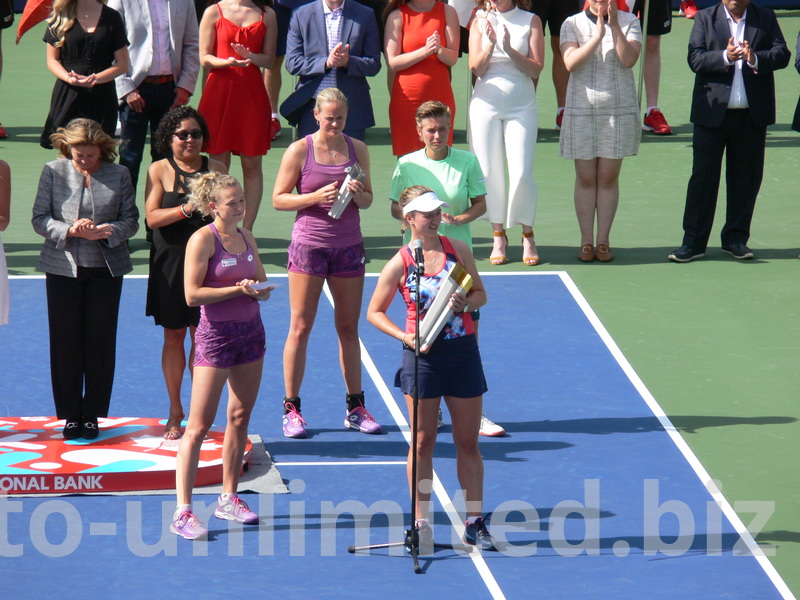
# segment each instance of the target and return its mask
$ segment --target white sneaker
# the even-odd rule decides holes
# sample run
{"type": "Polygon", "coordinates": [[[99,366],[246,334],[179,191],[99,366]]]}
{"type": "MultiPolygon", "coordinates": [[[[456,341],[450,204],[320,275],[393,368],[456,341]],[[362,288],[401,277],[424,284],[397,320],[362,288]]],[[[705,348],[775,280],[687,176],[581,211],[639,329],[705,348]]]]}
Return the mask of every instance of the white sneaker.
{"type": "Polygon", "coordinates": [[[488,418],[482,410],[482,415],[480,429],[480,434],[489,437],[496,437],[505,435],[506,433],[505,429],[488,418]]]}

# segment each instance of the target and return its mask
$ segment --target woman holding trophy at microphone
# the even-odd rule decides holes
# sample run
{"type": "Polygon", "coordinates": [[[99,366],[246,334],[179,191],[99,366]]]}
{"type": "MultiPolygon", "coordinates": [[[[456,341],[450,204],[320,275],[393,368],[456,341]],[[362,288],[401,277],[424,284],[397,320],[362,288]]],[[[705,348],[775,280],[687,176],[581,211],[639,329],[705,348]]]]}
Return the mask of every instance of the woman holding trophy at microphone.
{"type": "Polygon", "coordinates": [[[412,508],[421,548],[434,542],[428,514],[431,489],[419,483],[433,478],[432,458],[437,435],[437,418],[440,401],[443,397],[452,418],[452,434],[457,453],[457,471],[467,508],[465,543],[486,551],[496,549],[482,516],[483,486],[483,463],[478,444],[483,395],[487,389],[471,313],[486,303],[486,294],[471,251],[465,242],[438,235],[438,228],[442,220],[442,207],[448,207],[429,187],[416,185],[405,189],[399,199],[403,217],[411,233],[410,243],[402,247],[382,270],[367,312],[368,321],[381,331],[403,342],[402,363],[394,382],[405,394],[411,424],[415,422],[414,410],[416,404],[416,481],[412,481],[414,448],[409,450],[408,479],[416,505],[412,508]],[[407,317],[404,330],[392,322],[386,313],[396,292],[401,294],[407,306],[407,317]],[[416,358],[416,303],[418,290],[420,297],[420,356],[416,358]],[[426,326],[432,322],[441,323],[441,332],[426,326]],[[415,386],[419,400],[414,403],[415,386]],[[416,282],[419,269],[419,291],[416,282]]]}

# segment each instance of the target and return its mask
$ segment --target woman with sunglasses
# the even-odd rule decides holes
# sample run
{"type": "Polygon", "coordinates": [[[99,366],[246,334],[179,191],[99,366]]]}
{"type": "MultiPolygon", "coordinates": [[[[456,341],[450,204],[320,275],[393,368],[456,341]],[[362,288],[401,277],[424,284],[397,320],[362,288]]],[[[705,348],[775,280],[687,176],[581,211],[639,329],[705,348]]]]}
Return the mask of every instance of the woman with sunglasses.
{"type": "Polygon", "coordinates": [[[148,171],[146,193],[146,222],[154,232],[150,253],[146,314],[164,329],[164,344],[162,350],[162,368],[170,403],[169,417],[166,423],[164,434],[165,439],[178,439],[181,434],[181,423],[184,417],[180,395],[184,371],[188,364],[190,369],[194,355],[194,333],[200,319],[200,308],[186,305],[184,290],[184,262],[186,245],[192,234],[208,223],[188,200],[188,181],[197,175],[211,171],[227,173],[224,163],[200,155],[209,140],[207,125],[201,115],[191,106],[180,106],[169,111],[161,121],[155,134],[157,151],[169,157],[152,163],[148,171]],[[184,345],[188,327],[190,331],[191,344],[188,362],[184,345]]]}

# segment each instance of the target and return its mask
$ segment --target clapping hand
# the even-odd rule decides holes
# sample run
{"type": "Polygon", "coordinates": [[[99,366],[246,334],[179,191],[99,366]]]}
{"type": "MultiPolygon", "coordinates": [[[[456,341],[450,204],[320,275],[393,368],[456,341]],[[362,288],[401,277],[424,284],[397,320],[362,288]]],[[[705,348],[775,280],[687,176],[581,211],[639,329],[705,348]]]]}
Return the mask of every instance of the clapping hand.
{"type": "Polygon", "coordinates": [[[756,57],[755,52],[752,48],[747,40],[743,40],[739,45],[742,51],[742,57],[750,66],[754,66],[756,62],[756,57]]]}
{"type": "Polygon", "coordinates": [[[252,52],[247,47],[242,44],[234,42],[231,42],[231,48],[242,58],[237,58],[234,56],[228,57],[228,66],[243,67],[247,67],[252,63],[251,58],[252,52]]]}
{"type": "Polygon", "coordinates": [[[441,39],[438,31],[434,31],[434,33],[427,38],[425,47],[429,56],[435,54],[441,53],[441,39]]]}
{"type": "Polygon", "coordinates": [[[345,45],[340,41],[331,51],[327,60],[326,63],[327,68],[346,68],[349,63],[349,51],[350,47],[349,44],[345,45]]]}
{"type": "Polygon", "coordinates": [[[733,63],[743,58],[744,54],[744,50],[742,45],[735,41],[734,37],[730,37],[727,44],[726,53],[729,62],[733,63]]]}
{"type": "Polygon", "coordinates": [[[112,234],[112,230],[110,224],[95,225],[91,219],[83,218],[75,221],[69,231],[70,237],[80,237],[89,240],[100,240],[109,238],[112,234]]]}
{"type": "Polygon", "coordinates": [[[96,83],[96,79],[97,77],[95,73],[88,75],[81,75],[73,71],[69,71],[67,78],[67,82],[71,85],[78,87],[92,88],[96,83]]]}

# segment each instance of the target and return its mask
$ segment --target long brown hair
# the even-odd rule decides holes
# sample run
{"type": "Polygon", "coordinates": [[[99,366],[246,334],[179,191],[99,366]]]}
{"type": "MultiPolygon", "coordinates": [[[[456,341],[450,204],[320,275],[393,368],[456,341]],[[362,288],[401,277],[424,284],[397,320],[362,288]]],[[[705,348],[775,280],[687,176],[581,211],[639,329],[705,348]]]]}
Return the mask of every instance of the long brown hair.
{"type": "Polygon", "coordinates": [[[71,147],[81,145],[92,145],[98,147],[101,155],[101,159],[107,162],[113,162],[116,156],[116,142],[111,136],[104,132],[99,123],[90,119],[82,118],[77,118],[70,121],[65,128],[60,128],[49,137],[55,149],[57,149],[61,157],[72,158],[71,147]]]}

